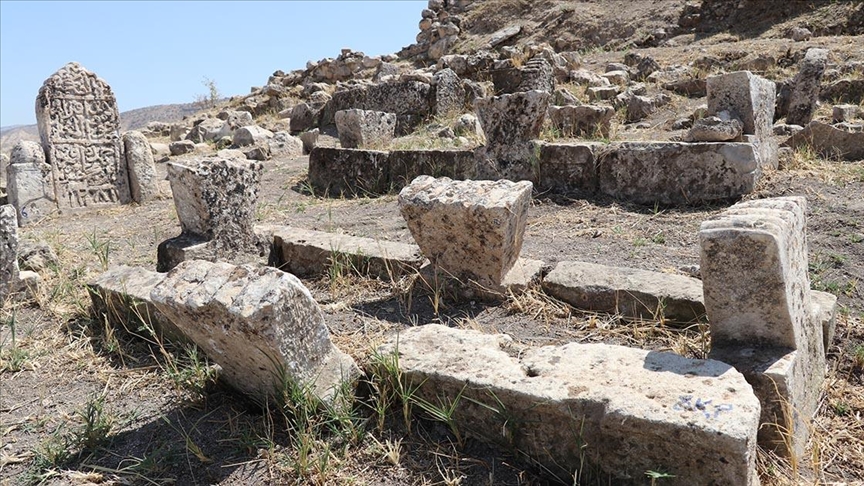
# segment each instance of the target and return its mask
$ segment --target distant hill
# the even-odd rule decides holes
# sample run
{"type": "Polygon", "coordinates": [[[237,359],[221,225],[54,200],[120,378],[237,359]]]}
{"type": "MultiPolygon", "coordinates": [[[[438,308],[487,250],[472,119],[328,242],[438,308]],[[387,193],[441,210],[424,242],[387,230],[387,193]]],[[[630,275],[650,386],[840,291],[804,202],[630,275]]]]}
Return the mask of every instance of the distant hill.
{"type": "MultiPolygon", "coordinates": [[[[183,104],[170,104],[145,107],[131,110],[120,113],[121,131],[143,129],[149,122],[158,121],[169,123],[181,121],[183,117],[197,113],[200,109],[198,105],[191,103],[183,104]]],[[[0,153],[9,153],[18,141],[39,141],[37,125],[33,125],[19,125],[0,127],[0,153]]]]}

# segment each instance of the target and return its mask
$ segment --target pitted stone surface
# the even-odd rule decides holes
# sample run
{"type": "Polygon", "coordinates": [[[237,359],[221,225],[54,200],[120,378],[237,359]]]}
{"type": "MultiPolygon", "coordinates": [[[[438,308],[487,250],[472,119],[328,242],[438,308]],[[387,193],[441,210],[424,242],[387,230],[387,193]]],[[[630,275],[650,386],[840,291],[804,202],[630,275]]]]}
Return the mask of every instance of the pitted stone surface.
{"type": "Polygon", "coordinates": [[[477,150],[477,177],[484,179],[530,180],[535,178],[533,145],[532,140],[539,138],[540,131],[551,99],[551,93],[544,91],[528,91],[486,98],[476,99],[475,110],[486,138],[486,145],[477,150]]]}
{"type": "Polygon", "coordinates": [[[306,287],[295,276],[273,268],[187,260],[176,267],[150,293],[155,306],[222,368],[221,378],[234,387],[259,402],[271,401],[277,394],[286,391],[287,382],[310,387],[314,394],[324,400],[331,400],[335,390],[345,381],[354,382],[360,373],[352,359],[332,345],[322,312],[306,287]]]}
{"type": "Polygon", "coordinates": [[[692,142],[715,142],[736,141],[740,139],[742,134],[742,123],[737,119],[719,116],[709,116],[695,121],[692,127],[685,137],[685,141],[692,142]]]}
{"type": "Polygon", "coordinates": [[[159,183],[152,150],[149,141],[140,131],[130,131],[123,134],[122,139],[124,146],[126,163],[129,175],[131,196],[133,201],[140,204],[158,198],[160,194],[159,189],[159,183]]]}
{"type": "Polygon", "coordinates": [[[806,126],[812,119],[817,103],[820,91],[820,82],[827,65],[829,51],[825,49],[811,48],[806,53],[799,65],[799,70],[792,83],[788,112],[786,116],[786,124],[806,126]]]}
{"type": "Polygon", "coordinates": [[[303,277],[320,275],[333,265],[341,265],[346,268],[346,272],[385,278],[396,277],[419,269],[424,261],[417,245],[395,242],[289,227],[280,227],[273,231],[273,245],[269,264],[297,276],[303,277]]]}
{"type": "Polygon", "coordinates": [[[382,147],[388,144],[394,137],[396,126],[396,115],[392,113],[355,109],[337,111],[335,117],[340,143],[343,148],[359,148],[382,147]]]}
{"type": "Polygon", "coordinates": [[[390,168],[388,152],[358,149],[351,149],[317,146],[310,152],[308,175],[309,181],[313,188],[321,194],[353,196],[371,194],[382,194],[388,192],[390,188],[390,168]]]}
{"type": "Polygon", "coordinates": [[[378,350],[383,354],[399,352],[399,365],[409,383],[419,386],[418,396],[435,403],[461,395],[453,417],[460,430],[466,435],[506,448],[517,450],[561,477],[572,477],[577,469],[594,467],[626,484],[644,476],[646,470],[662,470],[674,476],[663,480],[671,485],[717,484],[758,485],[755,467],[756,441],[760,404],[742,375],[729,365],[714,360],[691,360],[672,354],[607,345],[571,343],[567,345],[520,349],[505,335],[490,335],[431,324],[408,329],[378,350]]]}
{"type": "Polygon", "coordinates": [[[19,241],[17,232],[18,226],[16,212],[14,207],[10,205],[0,206],[0,308],[4,307],[7,296],[14,290],[19,277],[19,270],[17,258],[19,241]]]}
{"type": "Polygon", "coordinates": [[[597,163],[595,155],[604,145],[600,143],[556,143],[538,142],[535,150],[539,150],[539,168],[536,183],[538,190],[542,191],[549,190],[566,192],[574,190],[587,195],[591,195],[597,192],[599,183],[598,178],[597,163]]]}
{"type": "Polygon", "coordinates": [[[730,363],[745,375],[762,403],[762,424],[759,435],[760,445],[782,454],[802,455],[809,435],[811,417],[816,409],[825,372],[825,346],[823,331],[830,308],[813,309],[808,272],[805,213],[806,203],[803,197],[784,197],[742,202],[721,213],[717,218],[704,222],[700,230],[701,268],[706,309],[711,327],[712,343],[711,357],[730,363]]]}
{"type": "Polygon", "coordinates": [[[47,161],[52,169],[54,188],[58,205],[61,211],[126,203],[130,201],[129,180],[119,132],[119,116],[115,98],[110,86],[103,80],[73,61],[65,65],[45,81],[39,92],[36,103],[36,114],[42,145],[47,153],[47,161]]]}
{"type": "Polygon", "coordinates": [[[206,159],[191,167],[177,164],[168,164],[168,174],[183,235],[193,236],[212,241],[215,248],[228,254],[253,248],[256,244],[253,229],[259,188],[263,167],[260,163],[229,158],[206,159]]]}
{"type": "Polygon", "coordinates": [[[28,141],[21,141],[12,148],[10,164],[7,169],[8,179],[8,201],[16,208],[19,225],[24,226],[36,222],[57,210],[51,166],[46,163],[44,152],[40,144],[28,141]]]}
{"type": "Polygon", "coordinates": [[[446,177],[437,179],[429,176],[420,176],[398,194],[400,211],[423,254],[441,270],[460,280],[473,281],[481,285],[498,286],[515,263],[521,250],[533,185],[527,181],[515,183],[507,180],[491,181],[454,181],[446,177]]]}
{"type": "Polygon", "coordinates": [[[600,192],[614,197],[642,204],[694,204],[706,201],[731,199],[752,192],[758,177],[759,158],[753,145],[745,143],[691,143],[669,142],[626,142],[611,145],[599,158],[598,164],[600,192]]]}
{"type": "Polygon", "coordinates": [[[540,91],[528,91],[475,100],[475,108],[479,120],[486,136],[487,147],[505,147],[529,141],[538,138],[551,96],[550,92],[540,91]]]}
{"type": "Polygon", "coordinates": [[[464,110],[466,98],[466,92],[460,79],[452,69],[446,68],[435,73],[434,78],[435,101],[434,110],[436,115],[444,117],[451,115],[460,113],[464,110]]]}
{"type": "Polygon", "coordinates": [[[547,293],[577,308],[622,315],[629,318],[662,318],[679,322],[694,322],[705,315],[701,282],[694,278],[630,268],[614,267],[583,262],[562,261],[543,279],[543,288],[547,293]]]}
{"type": "Polygon", "coordinates": [[[807,246],[805,232],[806,200],[799,198],[778,198],[745,202],[734,205],[714,219],[703,222],[700,230],[701,270],[704,284],[705,302],[711,321],[713,342],[719,346],[742,344],[796,348],[805,338],[804,334],[810,314],[810,285],[807,269],[807,246]]]}
{"type": "Polygon", "coordinates": [[[149,331],[138,327],[147,326],[158,335],[173,341],[185,341],[185,337],[174,324],[159,312],[153,304],[150,295],[154,287],[165,279],[166,275],[137,267],[120,266],[112,268],[90,281],[87,285],[94,308],[105,316],[113,326],[125,328],[128,332],[138,334],[149,340],[149,331]]]}

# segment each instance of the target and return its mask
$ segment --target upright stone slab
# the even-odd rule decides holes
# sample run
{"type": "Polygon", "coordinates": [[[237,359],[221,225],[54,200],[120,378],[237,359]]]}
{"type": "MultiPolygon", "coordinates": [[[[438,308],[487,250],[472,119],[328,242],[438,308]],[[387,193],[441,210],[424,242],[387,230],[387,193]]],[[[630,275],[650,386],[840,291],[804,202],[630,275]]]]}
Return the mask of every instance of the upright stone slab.
{"type": "Polygon", "coordinates": [[[783,453],[802,454],[809,432],[809,422],[815,410],[825,372],[825,362],[822,319],[813,313],[808,268],[805,223],[806,201],[799,196],[740,202],[713,219],[703,223],[700,230],[701,268],[705,305],[711,328],[712,342],[711,356],[734,365],[747,377],[762,402],[762,426],[759,436],[761,446],[783,453]]]}
{"type": "Polygon", "coordinates": [[[778,162],[776,144],[773,140],[773,121],[775,106],[776,87],[774,82],[753,74],[748,71],[740,71],[707,78],[708,116],[719,116],[724,110],[732,117],[741,121],[743,135],[754,135],[760,161],[760,173],[763,168],[776,168],[778,162]]]}
{"type": "Polygon", "coordinates": [[[5,188],[7,187],[7,168],[9,164],[10,160],[9,156],[6,154],[0,154],[0,187],[5,188]]]}
{"type": "Polygon", "coordinates": [[[460,79],[452,69],[446,68],[435,73],[434,77],[435,93],[435,97],[434,112],[436,116],[445,117],[456,114],[461,113],[465,106],[466,92],[460,79]]]}
{"type": "Polygon", "coordinates": [[[159,182],[153,155],[149,141],[140,131],[127,131],[122,137],[125,153],[126,164],[129,176],[131,196],[134,202],[141,204],[158,198],[160,194],[159,189],[159,182]]]}
{"type": "Polygon", "coordinates": [[[551,64],[544,58],[540,57],[536,57],[529,60],[521,70],[521,80],[516,91],[524,91],[537,90],[549,92],[553,92],[555,88],[555,81],[551,64]]]}
{"type": "Polygon", "coordinates": [[[799,65],[799,70],[792,83],[788,112],[786,118],[786,123],[803,126],[807,125],[812,119],[817,103],[820,91],[820,82],[827,65],[829,51],[825,49],[811,48],[806,53],[799,65]]]}
{"type": "Polygon", "coordinates": [[[539,136],[551,97],[550,92],[534,90],[479,99],[475,101],[475,110],[486,137],[486,145],[478,151],[477,177],[483,179],[536,180],[536,163],[533,142],[539,136]]]}
{"type": "Polygon", "coordinates": [[[755,467],[757,431],[761,405],[743,376],[728,364],[712,360],[695,360],[668,353],[601,344],[570,343],[563,346],[520,347],[505,335],[493,335],[430,324],[407,329],[379,349],[380,355],[397,355],[404,382],[417,389],[415,396],[435,404],[453,403],[452,422],[464,437],[472,437],[530,459],[558,478],[582,478],[581,484],[648,484],[645,471],[662,471],[670,475],[661,482],[673,486],[712,485],[758,486],[759,482],[755,467]]]}
{"type": "Polygon", "coordinates": [[[465,282],[473,282],[482,286],[498,287],[516,261],[521,250],[527,218],[527,211],[531,201],[532,184],[527,181],[515,183],[507,180],[491,181],[454,181],[446,177],[437,179],[429,176],[420,176],[399,193],[399,204],[401,213],[422,253],[443,272],[465,282]]]}
{"type": "Polygon", "coordinates": [[[36,102],[36,113],[41,141],[52,169],[54,188],[59,209],[65,211],[127,203],[130,199],[129,181],[119,131],[119,116],[114,95],[109,85],[103,80],[73,61],[66,65],[45,81],[39,92],[36,102]]]}
{"type": "Polygon", "coordinates": [[[8,202],[16,208],[19,225],[23,227],[36,222],[57,210],[50,166],[45,161],[45,154],[39,143],[28,141],[21,141],[14,146],[11,155],[11,162],[7,169],[8,179],[8,202]]]}
{"type": "Polygon", "coordinates": [[[394,137],[396,125],[396,115],[392,113],[355,109],[337,111],[335,117],[340,143],[343,148],[357,148],[382,147],[388,144],[394,137]]]}
{"type": "Polygon", "coordinates": [[[18,250],[17,218],[15,208],[10,205],[4,205],[0,207],[0,309],[4,306],[6,300],[9,294],[14,291],[19,275],[19,269],[17,260],[18,250]]]}
{"type": "Polygon", "coordinates": [[[233,158],[214,158],[201,161],[195,166],[187,166],[173,163],[168,165],[168,175],[182,232],[179,237],[161,242],[158,251],[158,271],[168,271],[181,261],[190,258],[227,260],[244,259],[251,254],[257,255],[258,240],[253,231],[259,189],[263,167],[261,163],[233,158]],[[185,250],[191,247],[198,247],[190,254],[185,250]]]}
{"type": "Polygon", "coordinates": [[[277,401],[293,386],[307,388],[321,400],[331,401],[343,382],[354,382],[359,376],[359,370],[351,358],[332,345],[323,314],[307,288],[294,276],[274,268],[199,261],[189,261],[178,265],[150,293],[153,304],[216,363],[222,367],[221,379],[258,402],[277,401]]]}

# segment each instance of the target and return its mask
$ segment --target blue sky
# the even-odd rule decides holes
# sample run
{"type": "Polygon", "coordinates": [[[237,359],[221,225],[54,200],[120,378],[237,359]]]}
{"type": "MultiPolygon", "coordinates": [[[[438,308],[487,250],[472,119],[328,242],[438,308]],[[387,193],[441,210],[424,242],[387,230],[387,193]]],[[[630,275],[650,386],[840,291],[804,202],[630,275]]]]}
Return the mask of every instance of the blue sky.
{"type": "Polygon", "coordinates": [[[262,86],[274,71],[305,68],[306,61],[338,56],[343,46],[371,55],[394,53],[414,41],[425,0],[401,1],[293,1],[238,2],[218,1],[168,2],[99,1],[95,2],[46,2],[1,0],[0,5],[0,126],[35,123],[35,98],[43,81],[66,63],[76,61],[106,80],[113,87],[120,111],[161,104],[193,102],[196,95],[208,93],[201,80],[206,77],[215,81],[222,94],[228,96],[248,93],[251,86],[262,86]]]}

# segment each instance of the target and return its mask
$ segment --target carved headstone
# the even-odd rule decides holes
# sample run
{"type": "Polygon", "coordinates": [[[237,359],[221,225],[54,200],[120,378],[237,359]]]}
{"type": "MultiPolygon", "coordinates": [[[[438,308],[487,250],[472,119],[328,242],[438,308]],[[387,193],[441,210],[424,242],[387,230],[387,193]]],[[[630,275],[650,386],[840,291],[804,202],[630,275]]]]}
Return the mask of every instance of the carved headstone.
{"type": "Polygon", "coordinates": [[[126,165],[123,155],[119,129],[119,116],[114,95],[109,84],[75,62],[66,65],[45,81],[36,99],[36,112],[41,141],[52,169],[54,188],[60,211],[126,203],[131,200],[126,165]]]}
{"type": "Polygon", "coordinates": [[[1,309],[6,298],[13,290],[19,276],[19,269],[17,261],[18,246],[17,221],[15,208],[10,205],[0,206],[0,307],[1,309]]]}

